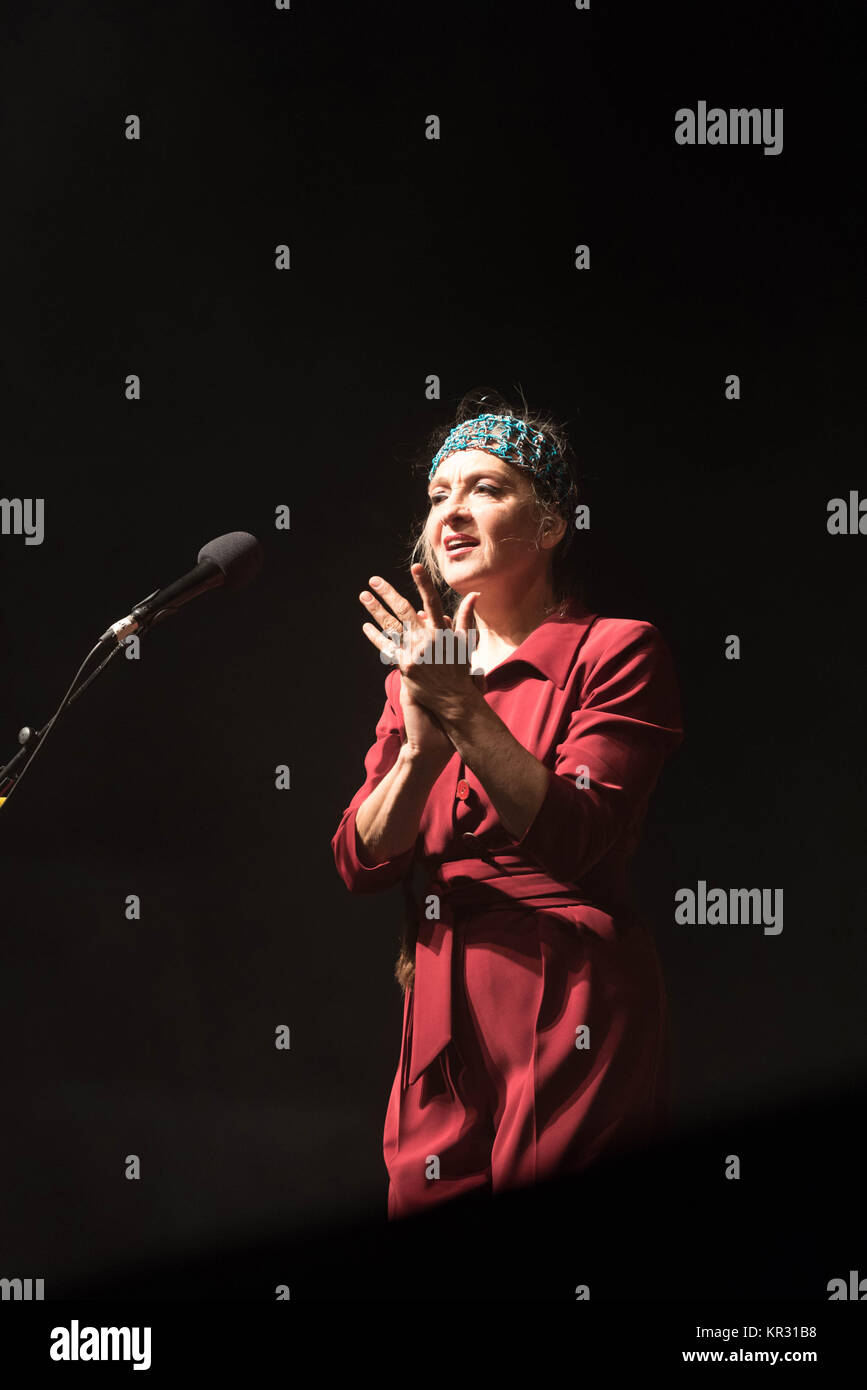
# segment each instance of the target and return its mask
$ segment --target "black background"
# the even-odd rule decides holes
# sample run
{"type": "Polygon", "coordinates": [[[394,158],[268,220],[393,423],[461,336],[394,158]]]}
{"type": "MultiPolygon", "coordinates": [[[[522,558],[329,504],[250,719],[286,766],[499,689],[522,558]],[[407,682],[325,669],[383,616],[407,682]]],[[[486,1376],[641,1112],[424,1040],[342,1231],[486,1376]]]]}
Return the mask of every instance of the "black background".
{"type": "MultiPolygon", "coordinates": [[[[191,567],[205,540],[241,528],[262,538],[266,569],[254,589],[207,598],[143,640],[139,662],[118,658],[62,720],[0,816],[2,867],[2,1275],[45,1276],[47,1286],[226,1245],[385,1221],[384,1112],[399,1049],[401,1001],[392,973],[401,920],[400,894],[350,898],[334,870],[329,839],[358,784],[382,701],[385,670],[363,633],[358,592],[377,571],[410,593],[405,546],[425,490],[412,458],[469,386],[523,387],[530,403],[569,421],[592,513],[585,553],[593,608],[657,623],[676,654],[688,736],[657,789],[633,874],[665,967],[674,1027],[676,1118],[683,1138],[716,1126],[696,1200],[722,1232],[723,1162],[753,1121],[803,1113],[763,1175],[807,1174],[806,1211],[816,1213],[818,1177],[858,1171],[856,1099],[865,1077],[863,537],[827,534],[828,499],[867,489],[864,467],[862,125],[854,7],[799,4],[520,6],[493,4],[206,4],[182,0],[164,7],[55,3],[8,6],[3,47],[3,496],[45,498],[45,542],[0,535],[0,762],[13,756],[19,726],[45,723],[93,641],[135,602],[191,567]],[[697,884],[784,889],[784,928],[675,926],[672,894],[697,884]],[[784,148],[677,146],[674,112],[698,104],[784,108],[784,148]],[[815,1120],[832,1094],[843,1118],[826,1132],[815,1120]],[[142,401],[124,399],[127,374],[142,376],[142,401]],[[142,1181],[123,1178],[128,1153],[141,1155],[142,1181]],[[128,893],[141,895],[141,922],[123,916],[128,893]],[[573,269],[577,244],[590,244],[591,270],[573,269]],[[142,140],[123,138],[128,114],[141,116],[142,140]],[[290,246],[291,271],[274,269],[275,246],[290,246]],[[741,401],[724,399],[727,374],[741,377],[741,401]],[[291,766],[291,791],[274,789],[277,765],[291,766]],[[291,1051],[274,1050],[277,1025],[291,1027],[291,1051]],[[442,401],[425,400],[427,375],[441,377],[442,401]],[[428,114],[441,118],[441,140],[424,139],[428,114]],[[724,659],[730,633],[741,636],[741,660],[724,659]],[[291,530],[274,529],[277,506],[291,508],[291,530]]],[[[827,1280],[866,1260],[862,1235],[836,1230],[838,1267],[805,1265],[800,1289],[821,1299],[827,1280]]]]}

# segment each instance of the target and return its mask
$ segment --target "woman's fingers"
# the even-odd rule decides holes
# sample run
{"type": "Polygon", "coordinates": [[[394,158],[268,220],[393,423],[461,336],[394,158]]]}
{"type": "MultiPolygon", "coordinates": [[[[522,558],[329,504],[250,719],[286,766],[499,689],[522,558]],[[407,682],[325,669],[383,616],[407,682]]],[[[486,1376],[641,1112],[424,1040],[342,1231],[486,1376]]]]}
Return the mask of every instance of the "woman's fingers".
{"type": "Polygon", "coordinates": [[[425,566],[419,563],[411,565],[411,573],[424,603],[426,611],[430,616],[435,628],[441,629],[445,626],[443,612],[439,596],[434,585],[431,577],[425,566]]]}
{"type": "Polygon", "coordinates": [[[454,627],[456,632],[468,633],[469,625],[472,618],[475,601],[479,596],[478,592],[473,591],[463,597],[455,615],[455,622],[454,627]]]}
{"type": "Polygon", "coordinates": [[[415,609],[391,584],[378,576],[372,576],[369,580],[370,587],[381,601],[389,606],[393,613],[402,622],[415,627],[418,622],[415,609]]]}
{"type": "Polygon", "coordinates": [[[363,590],[359,595],[359,600],[371,616],[385,629],[392,629],[401,630],[400,624],[396,622],[395,616],[367,590],[363,590]]]}
{"type": "Polygon", "coordinates": [[[478,592],[472,592],[464,596],[456,612],[454,627],[456,633],[464,634],[466,641],[466,647],[471,675],[474,671],[474,654],[478,641],[478,633],[473,622],[475,601],[479,596],[478,592]]]}
{"type": "Polygon", "coordinates": [[[362,629],[368,638],[380,651],[388,656],[393,664],[399,664],[398,659],[400,651],[399,641],[392,641],[388,633],[394,633],[398,639],[401,629],[396,627],[384,632],[377,628],[370,622],[362,624],[362,629]]]}

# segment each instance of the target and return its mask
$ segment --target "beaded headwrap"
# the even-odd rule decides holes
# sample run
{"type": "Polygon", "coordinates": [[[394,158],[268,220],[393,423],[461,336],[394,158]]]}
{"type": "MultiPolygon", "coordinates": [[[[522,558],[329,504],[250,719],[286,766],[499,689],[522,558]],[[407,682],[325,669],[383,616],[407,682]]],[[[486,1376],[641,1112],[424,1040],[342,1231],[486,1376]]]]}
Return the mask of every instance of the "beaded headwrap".
{"type": "Polygon", "coordinates": [[[541,433],[515,417],[492,414],[483,414],[473,419],[463,421],[452,430],[433,459],[429,475],[430,480],[444,458],[458,451],[475,448],[491,453],[514,465],[528,470],[544,479],[551,489],[555,504],[560,505],[567,496],[571,481],[569,471],[555,446],[541,433]]]}

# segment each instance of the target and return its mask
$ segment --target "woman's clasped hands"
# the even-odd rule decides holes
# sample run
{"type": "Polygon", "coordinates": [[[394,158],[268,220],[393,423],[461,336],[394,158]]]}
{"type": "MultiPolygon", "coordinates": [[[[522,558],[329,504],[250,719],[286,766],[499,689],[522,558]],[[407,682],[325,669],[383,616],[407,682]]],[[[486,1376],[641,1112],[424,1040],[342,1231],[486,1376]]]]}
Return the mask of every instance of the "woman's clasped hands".
{"type": "Polygon", "coordinates": [[[419,611],[391,585],[377,575],[369,580],[373,593],[365,590],[358,597],[379,627],[368,621],[362,625],[366,636],[379,650],[384,660],[397,665],[401,673],[401,703],[404,715],[408,742],[427,754],[449,757],[455,751],[442,726],[459,719],[462,711],[484,688],[484,674],[472,674],[472,657],[477,634],[471,620],[477,592],[465,594],[453,620],[445,616],[433,582],[423,564],[414,564],[410,570],[425,607],[419,611]]]}

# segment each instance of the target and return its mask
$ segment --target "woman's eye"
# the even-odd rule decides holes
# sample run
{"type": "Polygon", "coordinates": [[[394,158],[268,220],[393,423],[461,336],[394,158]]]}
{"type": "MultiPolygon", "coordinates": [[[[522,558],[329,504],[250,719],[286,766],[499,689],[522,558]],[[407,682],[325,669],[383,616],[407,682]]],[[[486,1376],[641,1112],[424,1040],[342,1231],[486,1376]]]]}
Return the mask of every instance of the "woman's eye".
{"type": "MultiPolygon", "coordinates": [[[[476,485],[476,490],[481,490],[492,495],[498,495],[499,489],[487,484],[480,483],[476,485]]],[[[446,494],[438,494],[429,496],[429,501],[432,506],[436,505],[445,498],[446,494]]]]}

